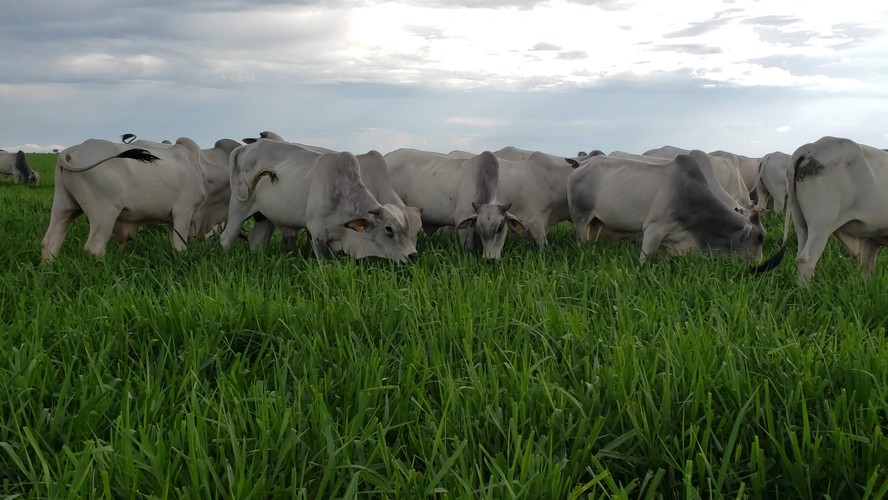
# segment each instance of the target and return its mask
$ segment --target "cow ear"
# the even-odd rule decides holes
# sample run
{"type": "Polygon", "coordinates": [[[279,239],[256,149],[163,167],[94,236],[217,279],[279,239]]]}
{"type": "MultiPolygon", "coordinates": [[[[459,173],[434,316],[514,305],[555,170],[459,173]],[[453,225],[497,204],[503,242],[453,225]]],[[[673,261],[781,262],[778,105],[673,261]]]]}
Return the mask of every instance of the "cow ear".
{"type": "Polygon", "coordinates": [[[344,225],[345,227],[353,230],[357,232],[362,233],[369,228],[371,224],[367,219],[363,218],[359,218],[348,221],[344,225]]]}
{"type": "Polygon", "coordinates": [[[474,227],[477,220],[477,214],[473,214],[460,222],[456,227],[456,229],[468,229],[474,227]]]}
{"type": "Polygon", "coordinates": [[[241,141],[244,142],[246,144],[252,144],[258,141],[254,138],[245,138],[241,141]]]}
{"type": "Polygon", "coordinates": [[[520,219],[510,213],[507,213],[507,222],[511,230],[519,234],[523,234],[528,231],[526,227],[520,219]]]}
{"type": "Polygon", "coordinates": [[[566,158],[565,159],[565,160],[571,167],[575,169],[575,168],[579,167],[579,163],[576,159],[566,158]]]}

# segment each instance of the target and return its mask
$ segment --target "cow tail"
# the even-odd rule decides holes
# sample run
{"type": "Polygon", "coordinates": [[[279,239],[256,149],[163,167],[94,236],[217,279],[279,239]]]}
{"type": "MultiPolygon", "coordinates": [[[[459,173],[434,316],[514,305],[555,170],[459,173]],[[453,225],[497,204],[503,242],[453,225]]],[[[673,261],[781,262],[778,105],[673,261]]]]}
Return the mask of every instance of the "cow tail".
{"type": "Polygon", "coordinates": [[[750,269],[751,272],[757,274],[767,272],[777,267],[782,261],[786,252],[790,227],[792,224],[793,212],[791,205],[795,200],[795,188],[796,170],[799,164],[804,158],[804,154],[797,151],[791,158],[790,165],[787,171],[787,187],[785,195],[785,214],[783,238],[777,253],[760,265],[750,269]]]}
{"type": "Polygon", "coordinates": [[[72,172],[84,172],[92,169],[99,165],[115,158],[128,159],[133,159],[145,163],[152,163],[160,159],[149,152],[148,150],[140,148],[133,148],[113,156],[101,160],[92,164],[82,167],[75,167],[70,164],[70,154],[59,155],[58,160],[58,166],[67,171],[72,172]]]}

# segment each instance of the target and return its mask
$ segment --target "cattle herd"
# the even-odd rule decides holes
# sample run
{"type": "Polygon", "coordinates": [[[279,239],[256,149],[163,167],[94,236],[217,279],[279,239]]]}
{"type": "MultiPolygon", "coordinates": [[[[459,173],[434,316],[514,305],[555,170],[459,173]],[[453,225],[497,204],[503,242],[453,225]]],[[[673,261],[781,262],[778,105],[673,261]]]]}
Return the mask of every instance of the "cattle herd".
{"type": "MultiPolygon", "coordinates": [[[[374,151],[359,155],[288,142],[273,132],[262,132],[259,139],[221,139],[210,149],[201,149],[192,139],[180,138],[175,143],[138,140],[128,133],[121,143],[92,139],[62,151],[58,156],[50,223],[42,243],[42,259],[51,260],[58,255],[71,222],[84,213],[90,225],[85,249],[100,259],[112,234],[120,245],[136,236],[141,224],[168,224],[171,245],[183,251],[189,238],[219,234],[222,248],[229,249],[242,237],[247,219],[255,221],[246,239],[252,250],[266,246],[277,228],[285,245],[292,245],[301,229],[307,230],[314,254],[320,259],[345,254],[355,258],[380,257],[402,262],[416,257],[418,234],[452,226],[462,246],[492,260],[500,257],[507,233],[527,234],[545,248],[548,233],[558,222],[571,221],[579,240],[639,238],[641,265],[661,248],[672,256],[697,251],[761,260],[765,233],[759,215],[764,210],[786,211],[783,241],[777,254],[752,270],[762,273],[778,265],[785,252],[790,226],[795,225],[799,281],[809,280],[831,234],[862,264],[864,274],[872,273],[878,248],[888,244],[888,152],[840,138],[826,137],[797,149],[792,155],[777,152],[755,159],[720,151],[709,153],[666,146],[639,154],[599,152],[568,158],[510,147],[479,154],[457,151],[445,154],[402,148],[384,155],[374,151]]],[[[24,154],[0,151],[0,173],[12,175],[16,183],[36,185],[40,178],[28,164],[24,154]]]]}

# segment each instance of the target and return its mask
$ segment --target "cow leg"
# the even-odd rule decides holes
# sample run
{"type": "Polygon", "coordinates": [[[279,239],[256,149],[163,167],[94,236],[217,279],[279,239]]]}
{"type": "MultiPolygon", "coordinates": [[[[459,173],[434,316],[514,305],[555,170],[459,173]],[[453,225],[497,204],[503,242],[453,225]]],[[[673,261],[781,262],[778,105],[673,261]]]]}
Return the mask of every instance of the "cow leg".
{"type": "Polygon", "coordinates": [[[536,242],[539,248],[545,248],[547,245],[547,233],[545,224],[538,220],[535,219],[528,222],[525,222],[524,225],[530,235],[536,242]]]}
{"type": "Polygon", "coordinates": [[[255,223],[248,237],[249,248],[253,251],[266,248],[272,237],[275,227],[273,222],[267,219],[255,222],[255,223]]]}
{"type": "Polygon", "coordinates": [[[831,232],[824,231],[809,233],[804,246],[799,251],[796,260],[798,267],[798,281],[803,283],[811,279],[814,273],[815,267],[825,248],[831,232]]]}
{"type": "MultiPolygon", "coordinates": [[[[316,258],[321,259],[330,259],[334,257],[334,255],[327,243],[326,239],[316,236],[310,230],[309,233],[312,245],[316,258]]],[[[322,231],[321,234],[325,234],[322,231]]]]}
{"type": "Polygon", "coordinates": [[[188,207],[186,208],[174,209],[172,216],[172,223],[169,232],[170,241],[174,249],[181,252],[187,250],[187,241],[194,212],[194,207],[188,207]]]}
{"type": "Polygon", "coordinates": [[[458,230],[458,234],[459,240],[464,249],[471,251],[474,251],[476,242],[475,239],[475,232],[474,227],[470,227],[472,228],[458,230]]]}
{"type": "Polygon", "coordinates": [[[70,225],[82,212],[79,207],[66,207],[63,209],[59,209],[54,205],[51,215],[50,223],[42,242],[41,256],[44,261],[51,261],[57,256],[64,241],[70,225]]]}
{"type": "Polygon", "coordinates": [[[245,221],[252,213],[252,204],[248,205],[237,200],[235,196],[232,196],[230,201],[227,221],[225,228],[220,236],[220,243],[224,251],[228,250],[232,247],[234,243],[239,237],[245,221]]]}
{"type": "Polygon", "coordinates": [[[639,262],[641,266],[644,266],[649,256],[652,256],[657,250],[665,234],[665,233],[661,227],[654,225],[649,225],[643,229],[642,249],[639,258],[639,262]]]}
{"type": "Polygon", "coordinates": [[[89,221],[89,235],[83,249],[94,255],[97,260],[102,259],[106,251],[107,242],[111,237],[116,220],[120,212],[119,209],[114,209],[107,212],[95,214],[91,217],[87,214],[89,221]]]}
{"type": "Polygon", "coordinates": [[[573,224],[575,232],[577,238],[580,243],[587,243],[590,239],[590,225],[592,221],[590,217],[578,217],[573,220],[573,224]]]}
{"type": "Polygon", "coordinates": [[[862,266],[862,275],[869,278],[873,273],[877,254],[881,246],[879,242],[869,239],[863,239],[861,243],[860,262],[862,266]]]}

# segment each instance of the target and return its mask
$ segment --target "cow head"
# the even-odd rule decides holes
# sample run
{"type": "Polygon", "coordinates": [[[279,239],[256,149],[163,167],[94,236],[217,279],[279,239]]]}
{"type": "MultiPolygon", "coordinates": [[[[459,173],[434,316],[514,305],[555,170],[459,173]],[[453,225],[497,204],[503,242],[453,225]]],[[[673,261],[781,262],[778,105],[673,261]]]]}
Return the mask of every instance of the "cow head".
{"type": "Polygon", "coordinates": [[[407,220],[407,229],[409,237],[415,246],[418,239],[418,235],[422,228],[423,227],[421,218],[422,208],[412,207],[400,207],[400,209],[404,214],[407,220]]]}
{"type": "Polygon", "coordinates": [[[416,249],[410,233],[410,222],[404,210],[400,207],[388,204],[368,211],[364,216],[347,221],[344,225],[348,230],[343,234],[340,247],[343,252],[357,259],[368,257],[378,257],[391,259],[401,263],[417,257],[416,249]]]}
{"type": "Polygon", "coordinates": [[[761,223],[760,216],[757,211],[753,211],[750,216],[744,216],[743,221],[742,228],[731,233],[731,251],[738,256],[758,261],[762,260],[765,231],[761,223]]]}
{"type": "Polygon", "coordinates": [[[519,234],[526,231],[524,224],[515,216],[508,211],[513,203],[508,203],[504,205],[496,203],[486,204],[480,204],[473,202],[472,206],[476,213],[462,220],[456,227],[461,230],[474,229],[474,234],[479,237],[482,248],[482,257],[490,259],[498,259],[501,255],[508,227],[519,234]]]}

